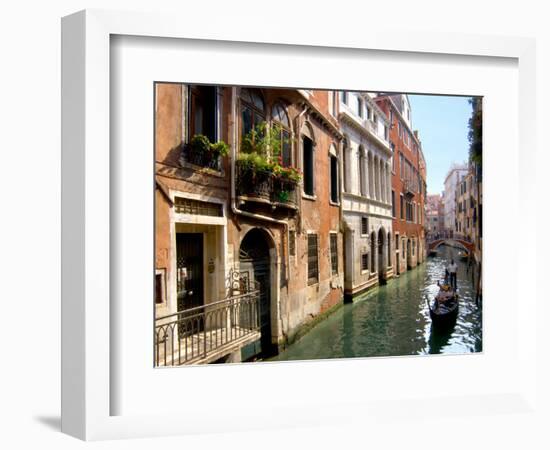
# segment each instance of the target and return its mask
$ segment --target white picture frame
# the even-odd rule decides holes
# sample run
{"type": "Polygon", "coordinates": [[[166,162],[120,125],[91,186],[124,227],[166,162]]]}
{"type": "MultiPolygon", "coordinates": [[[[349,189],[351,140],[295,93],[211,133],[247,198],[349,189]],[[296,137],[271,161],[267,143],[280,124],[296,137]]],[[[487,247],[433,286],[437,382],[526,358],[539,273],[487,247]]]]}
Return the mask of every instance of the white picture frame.
{"type": "MultiPolygon", "coordinates": [[[[268,403],[264,408],[234,408],[230,421],[223,406],[206,421],[199,420],[183,410],[147,414],[147,409],[113,414],[116,392],[124,387],[113,377],[112,366],[119,362],[112,340],[119,331],[111,301],[114,291],[111,275],[111,187],[118,175],[111,172],[110,147],[113,141],[111,126],[112,36],[128,36],[180,40],[226,42],[242,47],[279,45],[276,52],[289,54],[293,48],[325,50],[333,58],[338,48],[353,59],[368,50],[385,54],[406,55],[410,61],[445,54],[449,61],[495,58],[517,64],[517,97],[512,93],[511,111],[519,113],[512,120],[522,117],[511,137],[510,154],[519,164],[519,176],[511,182],[510,203],[526,227],[535,229],[534,184],[529,174],[535,171],[536,159],[523,156],[535,151],[535,42],[528,38],[475,36],[438,33],[408,33],[392,30],[372,30],[333,35],[313,30],[305,37],[297,30],[289,29],[283,36],[269,29],[248,29],[227,25],[208,30],[190,20],[183,28],[179,19],[169,15],[87,10],[64,18],[62,24],[62,337],[62,431],[85,440],[158,436],[216,431],[262,429],[269,417],[270,427],[303,426],[358,419],[399,421],[419,413],[431,418],[430,411],[442,409],[452,397],[455,407],[453,413],[439,415],[442,419],[470,414],[472,402],[479,414],[494,415],[506,410],[516,414],[536,413],[536,352],[521,343],[536,342],[535,318],[527,312],[536,308],[536,284],[523,287],[522,308],[510,319],[518,331],[508,343],[514,348],[484,347],[484,354],[466,360],[459,357],[417,359],[413,364],[453,372],[456,360],[475,368],[496,354],[504,364],[507,351],[515,368],[509,378],[503,374],[501,385],[496,379],[494,392],[485,392],[483,385],[454,397],[437,394],[409,393],[404,389],[387,397],[366,401],[364,396],[339,401],[330,393],[314,402],[304,393],[303,404],[268,403]]],[[[245,368],[226,367],[223,373],[280,379],[285,376],[314,379],[320,373],[334,381],[364,371],[367,363],[363,360],[249,365],[245,368]]],[[[210,376],[202,367],[161,371],[164,378],[210,376]]],[[[510,284],[516,288],[519,280],[529,278],[528,266],[511,264],[510,284]]],[[[536,257],[535,242],[527,242],[517,250],[517,259],[533,261],[536,257]]],[[[403,358],[387,358],[374,361],[385,367],[380,373],[402,369],[403,358]]],[[[303,78],[299,81],[316,88],[331,87],[316,84],[314,74],[303,78]]],[[[215,390],[200,394],[206,404],[217,396],[215,390]]],[[[512,288],[507,294],[512,305],[516,307],[517,291],[512,288]]],[[[500,166],[507,173],[515,167],[513,160],[500,166]]],[[[496,311],[487,299],[487,314],[496,311]]],[[[485,249],[491,250],[490,238],[485,249]]]]}

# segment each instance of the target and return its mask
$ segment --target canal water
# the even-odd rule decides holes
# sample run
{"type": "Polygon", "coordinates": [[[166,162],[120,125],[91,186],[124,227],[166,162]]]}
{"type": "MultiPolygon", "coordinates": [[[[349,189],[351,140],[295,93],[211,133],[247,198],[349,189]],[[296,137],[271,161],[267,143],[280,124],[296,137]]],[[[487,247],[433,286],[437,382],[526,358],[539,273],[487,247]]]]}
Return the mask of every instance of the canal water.
{"type": "Polygon", "coordinates": [[[400,276],[354,300],[354,302],[343,306],[313,328],[297,342],[293,344],[272,361],[405,355],[482,352],[482,316],[481,307],[476,305],[474,286],[472,280],[472,269],[468,269],[467,264],[459,260],[457,249],[447,246],[439,246],[437,256],[427,258],[424,263],[400,276]],[[457,283],[459,295],[459,314],[454,328],[443,332],[432,328],[426,299],[432,300],[438,289],[436,282],[443,279],[445,268],[453,257],[458,266],[457,283]]]}

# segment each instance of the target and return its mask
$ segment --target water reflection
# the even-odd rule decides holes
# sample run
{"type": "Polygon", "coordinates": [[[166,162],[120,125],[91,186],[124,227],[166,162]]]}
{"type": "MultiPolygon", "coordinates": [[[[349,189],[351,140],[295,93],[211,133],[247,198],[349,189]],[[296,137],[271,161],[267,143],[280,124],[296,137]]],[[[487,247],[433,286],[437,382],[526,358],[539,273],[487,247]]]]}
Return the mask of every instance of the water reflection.
{"type": "Polygon", "coordinates": [[[481,308],[476,305],[471,271],[464,262],[458,260],[458,249],[441,246],[437,257],[429,258],[424,264],[381,287],[344,306],[314,328],[309,333],[273,360],[325,359],[329,358],[406,355],[424,354],[480,352],[482,348],[482,317],[481,308]],[[432,329],[427,301],[432,299],[438,290],[437,281],[443,279],[445,267],[453,257],[458,265],[457,279],[460,307],[455,327],[447,330],[432,329]]]}

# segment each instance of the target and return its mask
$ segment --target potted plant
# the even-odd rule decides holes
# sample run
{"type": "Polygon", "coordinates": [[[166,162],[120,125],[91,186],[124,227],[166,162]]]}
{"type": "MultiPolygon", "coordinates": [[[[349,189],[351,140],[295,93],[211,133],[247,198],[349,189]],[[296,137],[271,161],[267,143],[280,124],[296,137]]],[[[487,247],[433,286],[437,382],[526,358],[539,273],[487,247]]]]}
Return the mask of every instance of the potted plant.
{"type": "Polygon", "coordinates": [[[219,168],[219,159],[228,155],[229,147],[225,142],[221,140],[215,143],[211,143],[208,137],[202,134],[194,135],[186,148],[186,159],[193,164],[218,170],[219,168]]]}

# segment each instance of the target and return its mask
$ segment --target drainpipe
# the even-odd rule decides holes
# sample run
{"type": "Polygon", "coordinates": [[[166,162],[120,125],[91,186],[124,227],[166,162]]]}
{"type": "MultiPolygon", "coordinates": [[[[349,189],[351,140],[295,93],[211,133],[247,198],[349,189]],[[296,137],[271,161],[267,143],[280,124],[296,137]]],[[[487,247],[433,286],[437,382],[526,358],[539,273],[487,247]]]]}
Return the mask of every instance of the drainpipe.
{"type": "Polygon", "coordinates": [[[289,236],[289,230],[288,223],[283,220],[274,219],[274,218],[241,210],[237,207],[236,192],[236,164],[235,166],[236,156],[237,134],[235,123],[236,125],[236,87],[232,87],[231,114],[232,121],[231,144],[231,209],[233,214],[240,215],[254,219],[266,221],[271,223],[275,223],[283,226],[285,237],[287,244],[285,263],[285,280],[288,284],[289,276],[290,259],[288,250],[289,236]]]}

